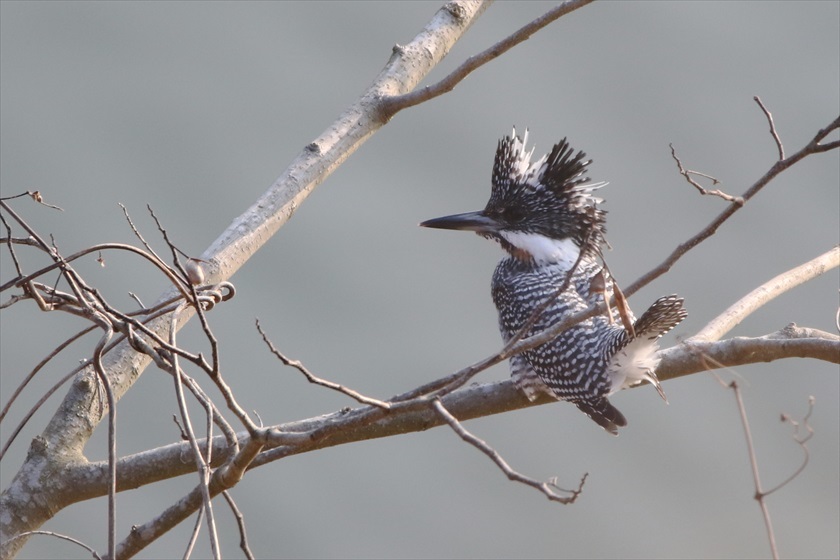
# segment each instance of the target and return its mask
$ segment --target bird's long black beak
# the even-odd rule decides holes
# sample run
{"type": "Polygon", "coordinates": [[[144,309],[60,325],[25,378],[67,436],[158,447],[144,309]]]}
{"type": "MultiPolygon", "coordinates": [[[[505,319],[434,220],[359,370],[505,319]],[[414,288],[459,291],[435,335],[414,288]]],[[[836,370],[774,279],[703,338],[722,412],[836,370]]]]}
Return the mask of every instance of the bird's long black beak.
{"type": "Polygon", "coordinates": [[[479,211],[480,212],[470,212],[446,216],[428,220],[420,223],[419,226],[432,228],[443,229],[471,231],[480,233],[497,231],[501,225],[498,222],[479,211]]]}

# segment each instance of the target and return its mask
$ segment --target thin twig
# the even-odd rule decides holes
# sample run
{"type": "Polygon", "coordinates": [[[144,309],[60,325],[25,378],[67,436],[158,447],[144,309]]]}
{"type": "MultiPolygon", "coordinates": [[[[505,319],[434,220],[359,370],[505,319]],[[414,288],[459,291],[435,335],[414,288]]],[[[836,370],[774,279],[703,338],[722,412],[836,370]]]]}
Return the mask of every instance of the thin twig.
{"type": "Polygon", "coordinates": [[[24,196],[28,196],[34,201],[44,206],[61,211],[63,211],[63,209],[57,206],[44,202],[41,192],[36,190],[37,191],[29,191],[8,197],[4,197],[0,198],[0,201],[4,201],[19,198],[24,196]]]}
{"type": "Polygon", "coordinates": [[[184,560],[188,560],[192,553],[197,542],[204,519],[204,508],[198,508],[191,533],[183,556],[184,560]]]}
{"type": "Polygon", "coordinates": [[[109,379],[101,360],[105,347],[114,333],[109,321],[102,318],[97,321],[106,331],[98,343],[94,351],[93,360],[94,369],[98,378],[105,390],[108,408],[108,522],[108,558],[115,558],[116,536],[116,496],[117,474],[116,431],[116,399],[109,379]]]}
{"type": "Polygon", "coordinates": [[[105,332],[94,348],[92,363],[95,375],[99,382],[96,386],[98,391],[100,386],[104,388],[108,410],[108,552],[110,557],[114,556],[116,541],[116,496],[117,476],[116,429],[116,398],[109,378],[102,363],[102,357],[114,333],[113,325],[107,314],[96,305],[96,299],[101,299],[97,291],[89,287],[60,254],[53,238],[51,253],[60,269],[63,276],[75,295],[77,304],[88,318],[105,332]]]}
{"type": "Polygon", "coordinates": [[[577,490],[567,490],[557,486],[553,479],[547,482],[541,482],[526,476],[512,469],[499,453],[485,442],[465,429],[461,423],[448,411],[439,398],[432,399],[432,404],[436,411],[461,439],[472,445],[486,455],[499,467],[510,480],[525,484],[541,491],[549,500],[567,504],[574,503],[580,494],[588,474],[584,473],[577,490]]]}
{"type": "MultiPolygon", "coordinates": [[[[634,282],[631,286],[624,290],[625,295],[629,297],[637,291],[668,271],[686,253],[714,234],[721,225],[744,205],[736,203],[732,203],[712,221],[704,229],[676,247],[668,257],[659,265],[634,282]]],[[[840,148],[840,141],[820,145],[820,141],[833,131],[840,128],[840,116],[827,126],[819,131],[806,146],[784,160],[778,161],[757,181],[745,191],[741,198],[746,202],[763,189],[770,181],[805,157],[813,154],[825,152],[832,149],[840,148]]]]}
{"type": "MultiPolygon", "coordinates": [[[[14,237],[8,236],[6,237],[0,238],[0,244],[22,245],[41,248],[35,239],[31,237],[14,237]]],[[[8,225],[2,217],[2,214],[0,214],[0,220],[2,220],[4,224],[8,225]]]]}
{"type": "Polygon", "coordinates": [[[21,538],[27,538],[34,535],[42,535],[54,537],[71,542],[85,549],[92,554],[95,559],[101,560],[101,557],[96,550],[81,541],[69,536],[51,531],[39,530],[34,530],[32,531],[26,531],[16,535],[5,541],[5,544],[21,538]]]}
{"type": "Polygon", "coordinates": [[[785,159],[783,146],[780,138],[776,130],[772,115],[758,96],[754,96],[753,99],[759,106],[764,113],[768,121],[771,135],[776,143],[778,149],[780,161],[785,159]]]}
{"type": "Polygon", "coordinates": [[[368,397],[356,391],[334,382],[320,378],[311,373],[300,361],[290,359],[280,352],[273,344],[261,326],[258,318],[256,324],[257,329],[269,349],[284,365],[293,367],[303,374],[309,382],[318,385],[340,392],[348,396],[361,403],[371,405],[386,410],[391,409],[391,404],[374,398],[368,397]]]}
{"type": "Polygon", "coordinates": [[[785,414],[781,414],[781,420],[790,424],[794,427],[793,439],[801,448],[804,455],[803,462],[797,470],[785,480],[773,488],[764,492],[763,495],[767,496],[775,492],[788,484],[797,477],[807,466],[809,462],[810,454],[806,444],[814,436],[814,430],[809,421],[814,409],[815,400],[815,396],[809,396],[808,403],[808,411],[800,423],[785,414]],[[800,436],[802,428],[806,433],[800,436]]]}
{"type": "MultiPolygon", "coordinates": [[[[36,243],[39,248],[50,256],[55,261],[57,260],[51,249],[50,245],[40,236],[34,228],[33,228],[4,201],[0,199],[0,208],[4,209],[29,235],[36,243]]],[[[0,288],[1,292],[4,288],[0,288]]]]}
{"type": "MultiPolygon", "coordinates": [[[[206,338],[211,347],[212,365],[208,368],[202,358],[201,363],[196,362],[210,377],[225,399],[228,409],[232,411],[252,436],[259,429],[244,409],[239,404],[231,388],[224,379],[221,373],[218,341],[213,333],[206,316],[205,311],[212,309],[215,301],[228,301],[235,293],[233,285],[227,282],[222,283],[230,289],[226,296],[217,296],[213,290],[209,290],[210,300],[202,296],[206,293],[203,289],[201,296],[198,292],[199,288],[190,281],[188,273],[180,261],[179,254],[184,254],[172,241],[162,223],[154,212],[150,205],[146,205],[148,210],[172,255],[175,268],[180,272],[182,278],[188,279],[185,284],[190,294],[189,301],[194,302],[195,310],[206,338]]],[[[208,523],[212,520],[208,512],[208,523]]]]}
{"type": "Polygon", "coordinates": [[[133,221],[126,207],[122,203],[118,203],[124,214],[126,220],[129,226],[135,235],[144,246],[148,252],[160,262],[162,266],[166,267],[175,276],[175,272],[170,266],[166,265],[164,260],[159,256],[145,239],[133,222],[133,221]]]}
{"type": "MultiPolygon", "coordinates": [[[[81,337],[97,328],[94,324],[70,337],[60,344],[49,353],[29,372],[9,398],[7,402],[0,413],[0,425],[6,416],[10,408],[16,399],[38,372],[62,351],[81,337]]],[[[3,450],[0,454],[1,459],[7,446],[4,446],[3,450]]],[[[77,372],[79,368],[73,371],[73,373],[77,372]]]]}
{"type": "MultiPolygon", "coordinates": [[[[167,231],[154,212],[151,206],[147,204],[147,208],[161,235],[169,248],[173,258],[174,267],[168,267],[174,274],[176,270],[180,273],[180,279],[187,285],[192,285],[189,276],[181,263],[178,255],[183,253],[169,238],[167,231]]],[[[195,288],[191,291],[195,299],[195,288]]],[[[198,307],[197,299],[192,300],[195,301],[198,307]]]]}
{"type": "MultiPolygon", "coordinates": [[[[594,0],[567,0],[521,28],[512,34],[480,53],[470,57],[456,69],[437,83],[405,94],[387,97],[383,97],[380,101],[380,114],[384,123],[391,119],[397,112],[414,106],[442,95],[453,90],[455,86],[476,69],[500,56],[512,48],[528,39],[535,33],[565,15],[592,2],[594,0]]],[[[400,50],[399,46],[394,50],[400,50]]]]}
{"type": "MultiPolygon", "coordinates": [[[[187,435],[196,465],[196,471],[199,475],[199,484],[202,489],[203,507],[207,517],[207,523],[211,548],[215,560],[220,558],[218,534],[213,513],[211,496],[208,488],[211,474],[209,463],[202,454],[194,432],[184,396],[181,374],[177,355],[173,354],[173,366],[176,395],[184,431],[187,435]]],[[[182,303],[170,317],[171,325],[169,330],[170,336],[170,344],[176,347],[176,327],[179,315],[187,303],[182,303]]],[[[197,528],[193,533],[194,537],[197,533],[197,528]]],[[[208,446],[208,452],[212,446],[208,446]]]]}
{"type": "Polygon", "coordinates": [[[34,404],[18,424],[12,432],[0,452],[0,460],[5,454],[11,445],[31,418],[40,408],[57,390],[81,371],[88,363],[84,363],[68,373],[59,380],[48,390],[42,395],[38,402],[34,404]]]}
{"type": "MultiPolygon", "coordinates": [[[[167,266],[152,255],[140,249],[133,246],[119,243],[103,243],[86,248],[40,269],[21,278],[6,282],[0,288],[0,292],[4,291],[14,286],[19,287],[29,281],[39,277],[56,268],[62,268],[71,262],[88,254],[106,250],[119,250],[132,252],[143,257],[160,269],[179,289],[186,298],[190,294],[186,290],[184,283],[177,275],[170,271],[167,266]]],[[[55,253],[51,249],[50,253],[55,253]]]]}
{"type": "Polygon", "coordinates": [[[236,520],[240,536],[240,547],[245,556],[249,560],[254,560],[255,556],[251,550],[248,541],[244,516],[238,507],[229,491],[225,490],[222,494],[229,506],[236,520]]]}
{"type": "Polygon", "coordinates": [[[779,559],[772,522],[768,508],[764,498],[766,494],[762,490],[755,450],[745,408],[738,383],[733,381],[728,385],[734,391],[742,423],[744,429],[754,482],[755,488],[754,498],[758,501],[763,517],[767,531],[772,555],[775,560],[779,559]]]}
{"type": "Polygon", "coordinates": [[[36,241],[31,237],[19,240],[14,239],[12,236],[13,233],[11,227],[0,212],[0,221],[6,230],[7,235],[0,242],[4,242],[8,245],[8,249],[14,265],[18,278],[23,276],[23,272],[15,251],[14,248],[15,243],[28,244],[35,246],[38,246],[36,241]]]}
{"type": "Polygon", "coordinates": [[[213,472],[209,485],[200,484],[153,519],[141,525],[135,525],[127,537],[119,544],[117,553],[120,558],[133,556],[170,529],[188,517],[193,512],[198,510],[203,503],[205,490],[213,497],[224,491],[236,485],[265,445],[264,437],[268,432],[262,431],[252,438],[232,460],[213,472]]]}
{"type": "MultiPolygon", "coordinates": [[[[617,310],[623,326],[631,339],[636,338],[635,328],[631,310],[624,294],[605,262],[604,263],[604,268],[607,274],[612,280],[613,294],[617,310]]],[[[609,305],[609,301],[605,294],[604,300],[605,304],[609,305]]],[[[612,312],[607,310],[610,320],[612,320],[612,312]]]]}
{"type": "Polygon", "coordinates": [[[703,187],[690,176],[693,175],[701,176],[710,179],[715,184],[720,184],[719,180],[709,175],[699,172],[685,169],[680,159],[676,154],[673,144],[669,143],[672,157],[675,161],[678,167],[678,171],[690,184],[696,188],[701,195],[710,195],[717,196],[729,202],[735,203],[741,205],[745,204],[742,198],[730,195],[720,190],[708,190],[703,187]]]}

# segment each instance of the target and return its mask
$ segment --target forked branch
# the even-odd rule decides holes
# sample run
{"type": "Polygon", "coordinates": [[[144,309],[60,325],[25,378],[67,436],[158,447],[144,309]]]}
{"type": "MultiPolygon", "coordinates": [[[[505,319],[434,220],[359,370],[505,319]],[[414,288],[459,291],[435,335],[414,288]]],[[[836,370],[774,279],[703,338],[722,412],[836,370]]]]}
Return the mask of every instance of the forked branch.
{"type": "MultiPolygon", "coordinates": [[[[421,104],[451,91],[464,79],[475,70],[500,56],[517,45],[527,40],[534,34],[559,18],[590,3],[595,0],[567,0],[539,17],[532,21],[504,39],[478,54],[472,56],[447,76],[435,84],[400,95],[390,96],[381,98],[379,109],[382,120],[387,123],[398,111],[421,104]]],[[[397,45],[394,50],[399,53],[403,47],[397,45]]]]}
{"type": "MultiPolygon", "coordinates": [[[[745,205],[738,202],[733,202],[704,228],[699,232],[686,241],[677,246],[667,258],[659,265],[644,275],[625,290],[625,295],[630,296],[669,270],[682,256],[716,232],[718,228],[740,209],[745,205]]],[[[826,127],[818,131],[808,144],[788,158],[776,162],[767,172],[745,191],[741,198],[746,203],[782,172],[788,169],[802,159],[811,155],[828,151],[840,147],[840,141],[821,143],[829,134],[840,127],[840,117],[838,117],[826,127]]]]}
{"type": "Polygon", "coordinates": [[[769,509],[765,498],[794,480],[807,466],[809,458],[809,452],[806,444],[814,434],[813,428],[809,425],[809,420],[812,413],[815,401],[813,396],[809,397],[809,408],[801,423],[795,421],[783,414],[782,421],[791,423],[794,427],[793,439],[802,449],[804,453],[804,461],[795,472],[780,484],[770,490],[764,490],[761,483],[756,452],[748,419],[740,388],[736,381],[732,381],[728,386],[734,392],[745,435],[755,489],[754,498],[758,503],[763,517],[773,558],[778,560],[779,555],[769,509]],[[800,427],[804,428],[807,433],[800,436],[800,427]]]}
{"type": "Polygon", "coordinates": [[[464,428],[462,424],[448,411],[438,397],[432,401],[434,407],[437,412],[460,438],[488,456],[502,471],[510,480],[528,485],[541,491],[549,500],[567,504],[574,503],[581,493],[587,477],[588,473],[584,474],[576,490],[568,490],[558,487],[554,479],[547,482],[542,482],[524,475],[512,469],[499,453],[485,442],[464,428]]]}

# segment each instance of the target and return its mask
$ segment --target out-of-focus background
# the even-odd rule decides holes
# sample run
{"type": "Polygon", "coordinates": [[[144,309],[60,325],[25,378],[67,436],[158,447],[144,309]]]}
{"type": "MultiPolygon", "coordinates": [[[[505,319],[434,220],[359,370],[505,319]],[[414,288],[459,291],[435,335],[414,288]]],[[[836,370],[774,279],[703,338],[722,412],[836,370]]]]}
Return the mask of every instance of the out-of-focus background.
{"type": "MultiPolygon", "coordinates": [[[[700,196],[678,175],[667,144],[673,143],[687,168],[717,176],[724,191],[739,195],[772,165],[778,153],[754,94],[771,110],[788,154],[800,148],[840,111],[840,3],[802,2],[602,2],[569,15],[474,74],[446,96],[399,114],[320,186],[276,237],[233,278],[239,295],[209,315],[222,346],[224,373],[244,406],[270,425],[330,412],[356,403],[310,383],[272,358],[253,327],[257,316],[277,346],[320,375],[383,399],[482,359],[500,347],[488,282],[501,250],[474,235],[416,228],[422,219],[484,207],[496,141],[513,127],[529,127],[539,155],[564,136],[592,157],[591,178],[606,181],[611,270],[626,286],[725,208],[721,199],[700,196]]],[[[440,2],[111,3],[0,2],[0,182],[4,196],[37,189],[63,213],[18,200],[13,207],[68,254],[99,241],[135,242],[118,205],[123,202],[148,240],[164,249],[145,209],[150,204],[181,248],[197,256],[278,177],[289,162],[371,83],[397,43],[408,43],[440,6],[440,2]]],[[[734,397],[710,373],[665,383],[669,407],[648,386],[613,398],[630,422],[619,438],[610,437],[571,405],[559,404],[468,422],[466,426],[498,449],[515,469],[571,488],[588,471],[585,492],[573,506],[555,505],[530,488],[509,482],[489,460],[444,428],[293,457],[254,471],[232,491],[246,518],[251,546],[258,557],[320,558],[515,557],[594,558],[754,558],[770,556],[734,397]]],[[[769,279],[838,243],[840,160],[836,151],[808,159],[778,178],[706,242],[630,301],[638,312],[664,293],[684,295],[691,315],[664,343],[690,336],[737,299],[769,279]]],[[[764,483],[770,489],[798,467],[803,455],[779,414],[801,417],[815,395],[810,465],[799,477],[768,499],[780,552],[788,558],[838,558],[840,517],[838,367],[814,361],[790,360],[720,372],[724,380],[740,380],[764,483]]],[[[27,302],[2,311],[2,399],[49,350],[85,324],[69,316],[42,313],[27,302]]],[[[119,454],[127,454],[178,440],[170,378],[150,368],[119,405],[119,454]]],[[[758,337],[794,323],[836,333],[837,270],[762,307],[730,335],[758,337]]],[[[129,290],[150,304],[167,284],[135,258],[109,253],[103,269],[92,259],[77,266],[118,307],[134,309],[129,290]]],[[[428,84],[554,5],[518,2],[493,5],[429,78],[428,84]]],[[[197,483],[193,475],[119,495],[119,536],[154,516],[197,483]]],[[[82,539],[101,550],[105,544],[105,499],[69,507],[44,527],[82,539]]],[[[59,401],[63,389],[38,413],[4,460],[0,480],[5,487],[59,401]]],[[[25,395],[26,404],[91,351],[89,338],[40,374],[25,395]]],[[[21,558],[85,558],[86,551],[55,539],[34,537],[21,558]]],[[[141,554],[145,558],[180,557],[193,523],[185,523],[141,554]]],[[[235,526],[224,503],[216,504],[225,557],[240,556],[235,526]]],[[[3,441],[30,405],[15,405],[1,429],[3,441]]],[[[91,460],[104,459],[104,426],[87,449],[91,460]]],[[[504,379],[507,364],[479,375],[478,381],[504,379]]],[[[194,320],[179,340],[201,345],[194,320]]],[[[19,250],[29,271],[45,262],[19,250]]],[[[203,539],[195,557],[210,554],[203,539]]],[[[6,279],[11,260],[0,256],[6,279]]]]}

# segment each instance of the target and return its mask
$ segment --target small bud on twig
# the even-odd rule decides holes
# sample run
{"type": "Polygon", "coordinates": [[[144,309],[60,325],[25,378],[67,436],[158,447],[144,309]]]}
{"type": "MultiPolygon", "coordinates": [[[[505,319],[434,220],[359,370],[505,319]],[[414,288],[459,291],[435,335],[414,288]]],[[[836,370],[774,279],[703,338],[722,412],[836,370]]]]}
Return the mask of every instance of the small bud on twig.
{"type": "Polygon", "coordinates": [[[205,273],[203,269],[202,263],[206,263],[208,262],[197,258],[189,258],[186,262],[185,269],[188,279],[192,285],[197,286],[203,284],[205,280],[205,273]]]}

